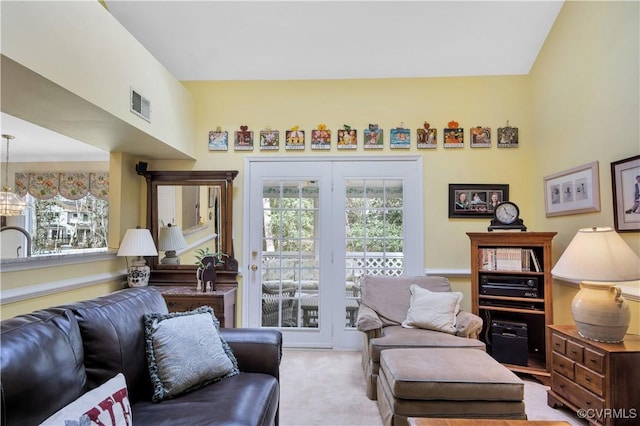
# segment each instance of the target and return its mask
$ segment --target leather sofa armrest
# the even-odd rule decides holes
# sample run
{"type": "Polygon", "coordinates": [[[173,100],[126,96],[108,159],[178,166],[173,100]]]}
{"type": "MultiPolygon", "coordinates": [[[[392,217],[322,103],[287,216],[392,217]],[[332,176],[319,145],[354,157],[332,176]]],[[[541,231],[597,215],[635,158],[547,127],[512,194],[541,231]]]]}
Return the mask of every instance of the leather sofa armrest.
{"type": "Polygon", "coordinates": [[[478,316],[472,313],[464,311],[460,311],[457,317],[456,322],[456,335],[461,337],[472,338],[478,339],[482,329],[483,324],[483,320],[478,316]]]}
{"type": "Polygon", "coordinates": [[[277,330],[269,329],[247,328],[221,328],[219,334],[224,338],[231,348],[238,362],[238,367],[241,372],[248,372],[269,374],[279,380],[279,368],[282,356],[282,333],[277,330]]]}
{"type": "Polygon", "coordinates": [[[382,328],[383,324],[377,313],[374,310],[363,304],[360,304],[357,317],[356,326],[358,331],[367,332],[375,330],[382,328]]]}

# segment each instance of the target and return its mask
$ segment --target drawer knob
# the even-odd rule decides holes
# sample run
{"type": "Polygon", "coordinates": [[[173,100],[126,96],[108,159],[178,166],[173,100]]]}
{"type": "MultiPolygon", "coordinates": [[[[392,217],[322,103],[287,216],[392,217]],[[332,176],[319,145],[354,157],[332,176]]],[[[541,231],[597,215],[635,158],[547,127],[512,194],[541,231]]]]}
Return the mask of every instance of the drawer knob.
{"type": "Polygon", "coordinates": [[[592,380],[588,377],[585,377],[585,379],[588,383],[589,382],[592,380]]]}

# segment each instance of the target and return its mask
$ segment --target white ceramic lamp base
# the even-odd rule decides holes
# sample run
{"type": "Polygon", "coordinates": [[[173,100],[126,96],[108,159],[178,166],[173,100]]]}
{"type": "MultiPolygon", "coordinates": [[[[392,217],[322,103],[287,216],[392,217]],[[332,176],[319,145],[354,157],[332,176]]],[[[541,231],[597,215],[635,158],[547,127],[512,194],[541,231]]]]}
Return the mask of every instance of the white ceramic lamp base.
{"type": "Polygon", "coordinates": [[[630,311],[628,303],[621,294],[620,288],[614,285],[606,283],[583,281],[580,285],[580,290],[572,300],[572,313],[579,333],[585,338],[600,342],[617,343],[623,340],[630,323],[630,311]]]}
{"type": "Polygon", "coordinates": [[[146,263],[144,257],[139,259],[134,259],[131,264],[128,270],[127,278],[129,287],[143,287],[148,285],[150,274],[150,267],[146,263]]]}

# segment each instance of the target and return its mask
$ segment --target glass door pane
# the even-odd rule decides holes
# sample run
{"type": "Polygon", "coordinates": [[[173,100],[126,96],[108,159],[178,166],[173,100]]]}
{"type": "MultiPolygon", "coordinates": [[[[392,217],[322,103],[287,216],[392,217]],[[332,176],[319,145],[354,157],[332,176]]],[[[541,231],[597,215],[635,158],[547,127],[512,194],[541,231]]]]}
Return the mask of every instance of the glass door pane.
{"type": "Polygon", "coordinates": [[[318,198],[319,189],[316,181],[300,180],[273,180],[264,182],[262,203],[263,209],[262,273],[262,327],[275,327],[318,328],[319,306],[318,294],[320,286],[319,255],[319,240],[317,236],[318,198]]]}

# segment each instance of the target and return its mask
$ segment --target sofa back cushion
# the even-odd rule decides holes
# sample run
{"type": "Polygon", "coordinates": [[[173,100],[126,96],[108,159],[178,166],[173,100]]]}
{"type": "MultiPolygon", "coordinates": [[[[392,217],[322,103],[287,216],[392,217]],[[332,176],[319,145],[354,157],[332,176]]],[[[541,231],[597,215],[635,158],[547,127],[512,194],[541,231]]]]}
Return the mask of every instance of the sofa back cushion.
{"type": "Polygon", "coordinates": [[[14,425],[37,425],[54,413],[79,397],[84,393],[87,379],[83,362],[83,347],[79,327],[73,313],[67,310],[42,310],[2,321],[0,335],[1,344],[0,365],[1,411],[0,424],[7,426],[14,425]]]}
{"type": "Polygon", "coordinates": [[[129,397],[132,405],[139,400],[151,400],[152,388],[149,376],[145,351],[144,314],[152,312],[161,313],[168,313],[166,304],[161,294],[152,287],[141,287],[121,290],[104,296],[66,306],[74,312],[78,321],[84,345],[85,365],[89,389],[95,388],[120,373],[124,374],[128,385],[129,397]]]}
{"type": "Polygon", "coordinates": [[[446,292],[451,291],[451,286],[449,280],[444,277],[436,276],[403,276],[395,277],[367,275],[363,277],[361,285],[362,297],[362,303],[375,311],[379,316],[384,326],[391,325],[400,325],[406,318],[410,305],[411,292],[410,288],[413,283],[421,287],[436,292],[446,292]]]}

